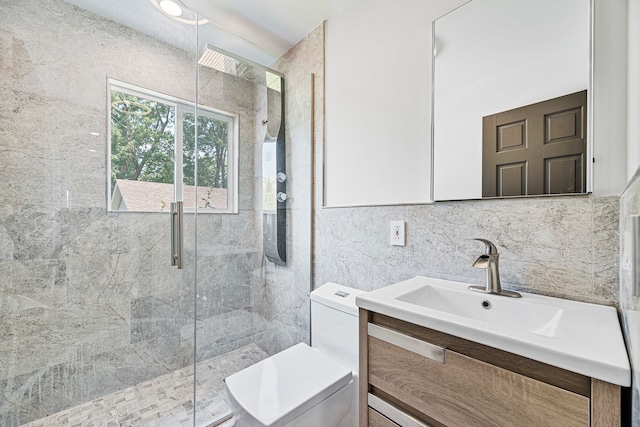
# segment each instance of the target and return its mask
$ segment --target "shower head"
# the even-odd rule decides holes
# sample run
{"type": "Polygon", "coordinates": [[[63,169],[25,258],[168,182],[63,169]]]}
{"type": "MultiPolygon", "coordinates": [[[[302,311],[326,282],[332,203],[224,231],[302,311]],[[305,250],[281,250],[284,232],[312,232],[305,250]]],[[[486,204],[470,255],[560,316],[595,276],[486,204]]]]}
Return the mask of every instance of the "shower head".
{"type": "Polygon", "coordinates": [[[236,76],[238,67],[240,61],[214,49],[210,45],[206,45],[202,54],[198,62],[201,65],[236,76]]]}
{"type": "Polygon", "coordinates": [[[253,62],[236,56],[230,53],[207,44],[204,49],[202,54],[198,62],[201,65],[256,83],[266,85],[266,73],[270,73],[275,76],[278,73],[253,62]]]}

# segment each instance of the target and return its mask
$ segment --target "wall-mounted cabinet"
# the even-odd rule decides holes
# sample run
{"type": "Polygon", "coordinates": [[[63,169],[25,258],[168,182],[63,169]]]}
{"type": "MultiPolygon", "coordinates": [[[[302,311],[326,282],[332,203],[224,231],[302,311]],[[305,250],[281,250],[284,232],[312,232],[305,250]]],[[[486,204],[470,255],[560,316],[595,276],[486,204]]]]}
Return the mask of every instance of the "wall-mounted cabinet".
{"type": "MultiPolygon", "coordinates": [[[[437,201],[481,198],[480,180],[476,179],[454,191],[439,192],[438,182],[454,183],[465,177],[480,177],[480,164],[470,163],[482,157],[481,146],[477,145],[474,151],[455,149],[459,145],[448,144],[451,134],[441,122],[440,105],[431,106],[432,84],[432,41],[431,22],[465,4],[467,0],[437,0],[426,2],[400,0],[392,4],[376,1],[352,0],[344,9],[329,20],[326,27],[324,176],[323,207],[429,203],[434,196],[437,201]],[[436,145],[440,134],[448,139],[432,151],[431,119],[432,109],[435,113],[436,145]],[[452,152],[455,169],[440,155],[452,152]]],[[[481,137],[483,116],[586,89],[589,72],[592,76],[589,111],[592,116],[592,163],[585,163],[594,173],[588,175],[593,182],[592,193],[599,196],[618,194],[626,183],[627,16],[625,0],[565,0],[546,2],[552,9],[541,9],[540,2],[531,2],[533,9],[543,10],[543,18],[529,20],[532,26],[547,33],[552,15],[558,17],[558,11],[576,2],[585,5],[579,10],[585,36],[593,20],[592,40],[582,37],[584,58],[578,63],[583,83],[570,83],[562,91],[508,105],[491,106],[486,114],[478,115],[473,124],[453,122],[455,130],[478,128],[477,136],[481,137]],[[595,5],[590,15],[590,3],[595,5]]],[[[513,84],[508,85],[501,74],[494,79],[509,90],[499,97],[492,92],[454,100],[453,105],[458,109],[482,102],[501,100],[513,101],[513,84]]],[[[496,31],[500,47],[514,38],[504,34],[509,25],[520,34],[523,28],[512,19],[508,25],[491,25],[471,14],[470,21],[481,28],[472,35],[496,31]]],[[[480,67],[477,56],[487,56],[487,48],[471,50],[470,66],[455,66],[456,74],[477,72],[480,67]]],[[[556,81],[558,74],[545,78],[543,71],[549,71],[549,62],[537,55],[534,67],[528,62],[523,67],[535,71],[533,77],[556,81]]],[[[525,79],[519,85],[538,97],[546,85],[538,80],[525,79]]],[[[503,72],[513,65],[513,57],[530,51],[516,46],[498,66],[503,72]]],[[[442,59],[452,52],[440,41],[438,57],[442,59]]],[[[558,44],[550,41],[538,45],[543,53],[558,44]]],[[[521,19],[529,16],[519,3],[515,8],[521,19]]],[[[436,71],[436,85],[448,72],[436,71]]],[[[464,32],[465,25],[454,25],[456,35],[464,32]]],[[[454,88],[466,89],[465,85],[453,82],[454,88]]],[[[513,7],[514,2],[503,3],[513,7]]]]}

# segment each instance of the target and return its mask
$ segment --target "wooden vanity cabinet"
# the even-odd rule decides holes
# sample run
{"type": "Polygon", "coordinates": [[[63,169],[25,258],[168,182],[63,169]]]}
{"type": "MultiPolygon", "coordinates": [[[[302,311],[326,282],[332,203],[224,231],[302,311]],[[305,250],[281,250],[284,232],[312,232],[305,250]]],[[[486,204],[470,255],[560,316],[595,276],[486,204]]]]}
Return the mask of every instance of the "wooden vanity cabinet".
{"type": "Polygon", "coordinates": [[[368,427],[475,426],[514,426],[611,427],[620,425],[620,387],[510,353],[376,313],[360,309],[360,427],[368,427]]]}
{"type": "Polygon", "coordinates": [[[397,424],[378,412],[368,407],[368,426],[373,427],[399,427],[399,424],[397,424]]]}

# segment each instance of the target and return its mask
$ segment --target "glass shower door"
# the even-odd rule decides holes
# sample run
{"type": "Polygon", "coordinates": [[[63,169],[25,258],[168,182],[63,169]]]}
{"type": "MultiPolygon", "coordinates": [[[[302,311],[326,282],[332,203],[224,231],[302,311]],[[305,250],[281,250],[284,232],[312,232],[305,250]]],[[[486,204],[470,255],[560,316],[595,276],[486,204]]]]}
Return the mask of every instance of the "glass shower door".
{"type": "Polygon", "coordinates": [[[268,59],[269,55],[253,45],[252,62],[217,45],[227,40],[212,23],[199,26],[198,71],[198,120],[203,121],[208,110],[230,118],[223,137],[210,122],[199,122],[197,133],[197,199],[201,200],[213,192],[226,192],[228,212],[199,205],[197,217],[195,354],[196,360],[196,425],[204,427],[232,416],[224,391],[224,378],[283,349],[300,342],[309,342],[309,296],[311,280],[311,239],[312,77],[310,73],[282,59],[268,59]],[[211,179],[217,154],[225,154],[225,179],[217,182],[211,179]],[[279,235],[265,231],[271,223],[264,218],[276,212],[284,219],[279,235]],[[276,259],[269,240],[275,236],[281,239],[280,252],[276,259]],[[265,178],[265,164],[271,154],[273,171],[265,178]],[[273,150],[277,140],[281,143],[279,150],[273,150]]]}
{"type": "Polygon", "coordinates": [[[179,112],[195,109],[196,28],[165,16],[148,0],[94,2],[79,0],[5,0],[0,18],[0,89],[3,101],[0,106],[0,173],[4,184],[0,194],[0,351],[0,426],[112,423],[119,425],[177,425],[193,416],[193,345],[195,258],[194,212],[185,214],[185,257],[182,271],[171,266],[169,206],[175,194],[174,164],[179,112]]]}
{"type": "Polygon", "coordinates": [[[187,10],[191,23],[169,17],[155,0],[3,0],[0,18],[0,180],[0,383],[0,423],[1,427],[109,424],[162,426],[207,425],[230,414],[222,392],[222,378],[288,346],[309,339],[309,315],[311,208],[311,75],[280,59],[266,64],[285,81],[287,195],[286,262],[278,264],[265,256],[263,242],[262,151],[267,113],[267,81],[248,78],[255,69],[236,68],[236,76],[201,64],[206,45],[229,39],[187,10]],[[172,267],[171,203],[183,193],[183,269],[172,267]]]}

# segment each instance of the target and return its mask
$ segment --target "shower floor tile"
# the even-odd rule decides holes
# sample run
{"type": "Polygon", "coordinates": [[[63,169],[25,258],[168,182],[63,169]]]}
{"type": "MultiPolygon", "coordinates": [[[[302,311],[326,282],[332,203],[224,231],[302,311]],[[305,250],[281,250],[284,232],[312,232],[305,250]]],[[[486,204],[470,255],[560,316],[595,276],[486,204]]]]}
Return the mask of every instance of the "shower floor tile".
{"type": "MultiPolygon", "coordinates": [[[[182,369],[116,392],[24,425],[21,427],[119,427],[134,426],[157,427],[182,427],[193,426],[193,366],[182,369]]],[[[224,394],[223,378],[269,356],[254,343],[241,348],[197,364],[196,395],[196,427],[207,427],[213,422],[230,413],[224,394]]],[[[230,419],[219,427],[232,427],[235,423],[230,419]]]]}

